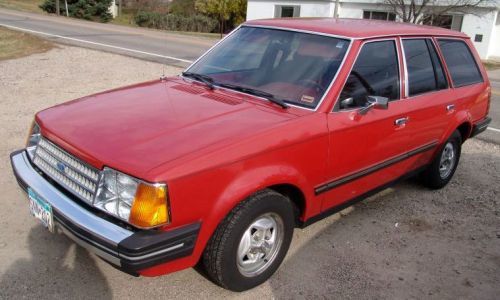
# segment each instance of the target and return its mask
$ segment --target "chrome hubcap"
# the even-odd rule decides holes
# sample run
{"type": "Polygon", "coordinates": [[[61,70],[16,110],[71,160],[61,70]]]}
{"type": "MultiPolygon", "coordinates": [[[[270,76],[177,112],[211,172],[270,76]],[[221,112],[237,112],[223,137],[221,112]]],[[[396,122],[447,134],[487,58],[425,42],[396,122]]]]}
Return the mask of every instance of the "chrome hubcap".
{"type": "Polygon", "coordinates": [[[276,257],[283,241],[284,233],[284,227],[283,222],[280,216],[274,213],[267,213],[255,219],[246,230],[241,238],[237,252],[237,265],[241,274],[247,277],[253,277],[258,275],[265,271],[272,263],[276,257]]]}
{"type": "Polygon", "coordinates": [[[443,150],[441,155],[439,168],[440,176],[443,179],[447,178],[450,174],[455,164],[455,150],[453,144],[449,141],[445,146],[443,150]]]}

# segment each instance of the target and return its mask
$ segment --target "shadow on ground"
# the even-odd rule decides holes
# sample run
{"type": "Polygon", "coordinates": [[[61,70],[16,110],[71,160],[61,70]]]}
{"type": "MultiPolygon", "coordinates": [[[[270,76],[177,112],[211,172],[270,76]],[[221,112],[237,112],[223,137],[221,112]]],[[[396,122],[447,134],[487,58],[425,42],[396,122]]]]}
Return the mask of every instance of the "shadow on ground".
{"type": "Polygon", "coordinates": [[[403,182],[355,206],[353,212],[315,234],[313,238],[286,260],[277,273],[269,282],[275,298],[315,298],[319,297],[360,299],[387,298],[393,299],[422,298],[455,299],[460,298],[495,299],[500,291],[500,231],[499,203],[500,199],[500,155],[463,153],[459,167],[452,181],[442,190],[432,191],[423,187],[415,180],[403,182]]]}
{"type": "Polygon", "coordinates": [[[31,299],[69,299],[73,298],[84,299],[112,299],[112,294],[105,277],[97,267],[94,260],[85,249],[76,245],[65,236],[50,233],[42,225],[37,225],[30,230],[27,243],[32,257],[28,259],[17,259],[4,273],[0,280],[0,298],[7,299],[13,296],[31,299]]]}

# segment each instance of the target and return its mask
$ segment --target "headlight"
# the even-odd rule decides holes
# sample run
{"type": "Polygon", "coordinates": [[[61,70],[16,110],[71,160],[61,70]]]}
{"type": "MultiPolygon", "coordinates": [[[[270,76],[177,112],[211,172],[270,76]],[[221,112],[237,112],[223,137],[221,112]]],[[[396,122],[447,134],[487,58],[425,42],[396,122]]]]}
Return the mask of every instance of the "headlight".
{"type": "Polygon", "coordinates": [[[30,132],[27,139],[26,148],[28,154],[31,159],[33,159],[34,153],[39,142],[41,138],[40,128],[36,122],[33,122],[32,125],[30,132]]]}
{"type": "Polygon", "coordinates": [[[167,192],[166,185],[162,184],[150,184],[112,169],[105,167],[99,182],[96,197],[94,202],[94,206],[139,228],[149,228],[167,224],[169,221],[167,192]]]}

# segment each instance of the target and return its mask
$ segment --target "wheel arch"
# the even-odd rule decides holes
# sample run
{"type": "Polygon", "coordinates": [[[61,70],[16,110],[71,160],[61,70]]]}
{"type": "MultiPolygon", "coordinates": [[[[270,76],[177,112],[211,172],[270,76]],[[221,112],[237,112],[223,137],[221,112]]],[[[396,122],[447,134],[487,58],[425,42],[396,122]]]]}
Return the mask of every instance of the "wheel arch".
{"type": "Polygon", "coordinates": [[[267,188],[272,190],[286,197],[291,201],[294,206],[295,216],[295,222],[296,226],[300,224],[301,220],[304,216],[306,209],[306,200],[304,194],[300,188],[292,184],[286,183],[278,184],[267,187],[267,188]]]}
{"type": "Polygon", "coordinates": [[[288,198],[295,207],[296,218],[295,223],[298,226],[301,217],[309,213],[309,211],[319,209],[319,207],[312,207],[311,202],[307,200],[314,196],[313,188],[302,173],[291,165],[285,164],[262,166],[243,172],[231,180],[220,193],[209,212],[208,211],[202,221],[203,238],[198,240],[199,245],[197,246],[194,254],[200,258],[208,242],[218,227],[233,209],[240,203],[255,194],[263,190],[268,189],[276,192],[288,198]],[[309,194],[306,192],[310,190],[309,194]]]}
{"type": "Polygon", "coordinates": [[[472,130],[472,123],[468,121],[463,121],[457,128],[457,129],[460,133],[462,138],[462,143],[466,141],[465,140],[469,138],[472,130]]]}
{"type": "Polygon", "coordinates": [[[466,110],[463,110],[456,113],[450,121],[448,127],[445,131],[441,138],[440,143],[444,143],[455,130],[458,130],[461,135],[462,139],[462,144],[468,137],[469,139],[472,129],[472,118],[470,113],[466,110]]]}

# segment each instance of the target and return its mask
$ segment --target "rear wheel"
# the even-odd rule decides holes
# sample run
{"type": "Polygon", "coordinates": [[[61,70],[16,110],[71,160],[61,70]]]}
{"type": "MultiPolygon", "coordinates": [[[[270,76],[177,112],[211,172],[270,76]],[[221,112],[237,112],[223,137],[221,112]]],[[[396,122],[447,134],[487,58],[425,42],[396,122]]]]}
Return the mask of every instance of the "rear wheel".
{"type": "Polygon", "coordinates": [[[450,138],[445,142],[440,151],[431,164],[421,175],[422,182],[428,187],[434,189],[439,189],[445,186],[450,181],[454,174],[458,165],[461,153],[461,148],[462,140],[461,135],[458,131],[454,131],[450,138]]]}
{"type": "Polygon", "coordinates": [[[285,256],[292,238],[294,226],[294,215],[293,206],[289,199],[278,193],[271,190],[265,190],[255,194],[236,206],[220,224],[207,245],[203,257],[203,264],[208,275],[214,282],[223,287],[235,291],[243,291],[254,287],[266,281],[278,268],[285,256]]]}

